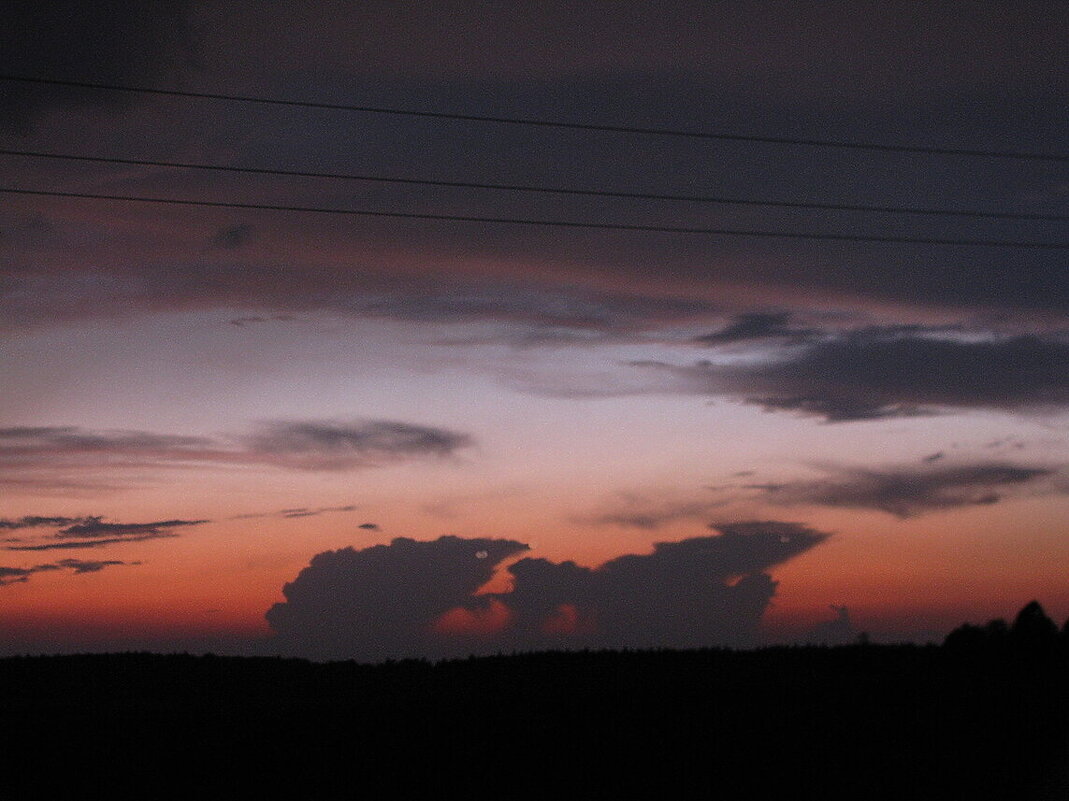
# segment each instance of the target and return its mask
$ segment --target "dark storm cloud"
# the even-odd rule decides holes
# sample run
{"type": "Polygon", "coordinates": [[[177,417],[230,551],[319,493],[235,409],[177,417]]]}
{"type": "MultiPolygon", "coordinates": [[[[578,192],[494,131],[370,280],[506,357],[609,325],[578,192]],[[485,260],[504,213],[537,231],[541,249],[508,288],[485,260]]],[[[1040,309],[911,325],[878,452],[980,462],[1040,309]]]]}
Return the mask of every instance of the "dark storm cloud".
{"type": "Polygon", "coordinates": [[[820,544],[828,535],[798,524],[777,522],[745,522],[718,526],[719,535],[655,544],[653,554],[621,556],[595,569],[540,559],[523,558],[508,569],[514,579],[512,592],[478,596],[473,593],[490,579],[496,565],[528,548],[515,541],[444,537],[429,543],[400,538],[387,545],[320,553],[283,591],[287,600],[270,608],[266,617],[275,633],[274,646],[281,652],[320,658],[353,658],[370,661],[391,657],[553,647],[685,647],[750,643],[777,585],[765,571],[820,544]],[[440,622],[459,609],[477,617],[497,609],[503,617],[500,629],[481,637],[441,628],[440,622]]]}
{"type": "MultiPolygon", "coordinates": [[[[1027,467],[1001,463],[987,463],[970,465],[890,469],[833,468],[828,478],[814,481],[787,482],[773,485],[745,485],[750,489],[756,489],[765,493],[770,501],[779,504],[812,504],[835,507],[875,509],[905,518],[942,510],[971,506],[995,504],[1022,488],[1031,487],[1041,492],[1044,480],[1056,477],[1056,471],[1047,468],[1027,467]]],[[[1062,492],[1056,486],[1048,491],[1062,492]]]]}
{"type": "Polygon", "coordinates": [[[837,335],[809,345],[784,349],[777,358],[746,365],[719,366],[707,361],[684,367],[648,362],[633,365],[665,375],[665,390],[701,394],[735,396],[770,410],[792,411],[837,422],[933,414],[942,409],[1054,410],[1069,407],[1069,340],[1029,335],[978,340],[901,333],[895,329],[872,328],[837,335]]]}
{"type": "MultiPolygon", "coordinates": [[[[52,0],[46,3],[18,2],[6,4],[4,25],[0,27],[0,73],[24,76],[113,83],[154,84],[176,67],[191,60],[192,40],[188,23],[191,0],[159,0],[137,4],[122,0],[52,0]]],[[[24,133],[38,116],[51,108],[98,104],[125,106],[129,98],[118,93],[90,92],[58,88],[6,83],[0,85],[0,126],[24,133]]]]}
{"type": "Polygon", "coordinates": [[[368,661],[441,652],[443,645],[432,627],[436,620],[455,607],[471,608],[478,603],[472,595],[492,577],[495,567],[504,560],[527,549],[527,545],[509,540],[442,537],[431,543],[396,537],[389,545],[378,545],[358,551],[351,548],[321,553],[282,591],[287,601],[274,605],[266,614],[280,651],[322,659],[355,658],[368,661]]]}
{"type": "MultiPolygon", "coordinates": [[[[92,431],[75,427],[24,427],[0,429],[0,483],[14,486],[65,487],[73,485],[69,475],[80,471],[121,470],[172,467],[194,464],[209,466],[259,465],[302,470],[337,470],[354,469],[419,458],[445,458],[474,442],[469,435],[445,429],[386,420],[359,420],[355,421],[278,421],[259,424],[251,434],[214,438],[166,435],[137,431],[92,431]]],[[[7,521],[0,528],[11,528],[20,521],[7,521]]]]}
{"type": "Polygon", "coordinates": [[[792,315],[786,312],[771,313],[759,312],[750,312],[736,316],[731,323],[720,330],[697,338],[697,342],[709,345],[717,345],[773,339],[781,339],[786,338],[799,341],[814,337],[821,332],[810,328],[795,328],[790,323],[792,315]]]}
{"type": "Polygon", "coordinates": [[[30,576],[37,573],[58,571],[63,569],[70,570],[74,574],[98,573],[107,567],[118,565],[139,565],[141,562],[128,562],[117,560],[89,561],[74,559],[63,559],[53,563],[41,564],[26,568],[0,567],[0,587],[16,583],[23,583],[29,580],[30,576]]]}

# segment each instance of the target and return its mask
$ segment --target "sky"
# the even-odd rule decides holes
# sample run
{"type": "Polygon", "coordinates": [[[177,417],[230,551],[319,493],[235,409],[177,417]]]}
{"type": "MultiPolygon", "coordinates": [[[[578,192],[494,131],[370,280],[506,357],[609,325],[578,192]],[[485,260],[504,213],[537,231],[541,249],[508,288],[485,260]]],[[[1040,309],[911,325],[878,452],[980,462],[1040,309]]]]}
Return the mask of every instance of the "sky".
{"type": "Polygon", "coordinates": [[[1069,616],[1069,236],[1068,8],[1063,3],[541,2],[76,2],[16,3],[0,43],[0,655],[141,648],[374,660],[539,648],[752,646],[812,640],[937,641],[961,622],[1008,616],[1034,598],[1060,623],[1069,616]],[[171,95],[65,85],[62,81],[170,91],[171,95]]]}

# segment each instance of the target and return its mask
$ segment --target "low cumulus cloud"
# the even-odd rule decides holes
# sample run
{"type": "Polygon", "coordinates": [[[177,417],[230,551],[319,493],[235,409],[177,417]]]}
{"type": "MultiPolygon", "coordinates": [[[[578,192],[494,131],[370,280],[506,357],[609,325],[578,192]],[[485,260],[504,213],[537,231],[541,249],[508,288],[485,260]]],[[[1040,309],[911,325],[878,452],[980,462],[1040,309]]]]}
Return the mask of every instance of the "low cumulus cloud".
{"type": "Polygon", "coordinates": [[[69,570],[74,574],[83,574],[100,572],[107,567],[119,565],[139,565],[141,562],[128,562],[116,560],[89,561],[77,559],[64,559],[53,563],[38,564],[27,568],[5,567],[0,565],[0,587],[18,583],[25,583],[35,573],[69,570]]]}
{"type": "MultiPolygon", "coordinates": [[[[1045,480],[1056,477],[1056,471],[1048,468],[1027,467],[1004,463],[873,469],[837,467],[828,469],[830,474],[824,479],[767,484],[748,484],[746,488],[759,490],[770,502],[787,505],[810,504],[835,507],[873,509],[904,518],[955,508],[998,503],[1014,492],[1026,487],[1041,491],[1045,480]]],[[[1061,491],[1054,487],[1045,487],[1049,491],[1061,491]]]]}
{"type": "Polygon", "coordinates": [[[777,584],[766,571],[820,544],[828,535],[796,523],[755,521],[716,525],[717,534],[655,545],[651,554],[621,556],[595,568],[526,557],[508,567],[513,589],[504,593],[474,594],[490,580],[497,566],[528,549],[525,544],[508,540],[443,537],[429,543],[402,538],[361,550],[346,549],[321,553],[283,591],[287,601],[274,605],[265,615],[275,634],[272,646],[280,652],[322,659],[352,658],[368,661],[407,656],[443,656],[508,649],[520,650],[553,647],[688,647],[752,644],[760,621],[774,594],[777,584]]]}
{"type": "Polygon", "coordinates": [[[587,647],[662,647],[741,646],[753,644],[762,617],[776,591],[777,584],[766,571],[820,544],[828,535],[799,524],[774,521],[751,521],[710,526],[719,534],[656,544],[651,555],[624,555],[593,569],[541,559],[524,559],[509,568],[514,577],[513,592],[499,596],[514,614],[511,641],[521,647],[546,647],[572,644],[587,647]]]}
{"type": "Polygon", "coordinates": [[[48,487],[78,485],[77,474],[139,469],[190,466],[231,466],[258,465],[299,470],[344,470],[373,467],[417,458],[444,458],[473,443],[471,436],[446,429],[387,420],[361,420],[353,421],[277,421],[261,423],[246,434],[212,437],[169,435],[138,431],[94,431],[73,427],[21,427],[0,429],[0,485],[48,487]]]}
{"type": "Polygon", "coordinates": [[[933,414],[946,409],[1061,410],[1069,406],[1069,340],[1031,335],[977,339],[948,336],[943,328],[924,331],[911,326],[863,329],[831,336],[809,344],[784,348],[776,357],[746,364],[719,364],[706,360],[687,367],[646,360],[631,365],[663,378],[662,391],[736,397],[771,411],[789,411],[834,422],[856,421],[933,414]]]}
{"type": "Polygon", "coordinates": [[[280,651],[323,659],[355,658],[372,661],[392,657],[442,653],[447,644],[433,628],[436,621],[456,607],[472,609],[482,603],[473,594],[491,579],[497,564],[528,549],[523,543],[500,539],[464,539],[446,535],[429,543],[398,537],[389,544],[358,550],[350,548],[317,554],[295,580],[283,586],[284,603],[275,604],[266,614],[280,651]]]}

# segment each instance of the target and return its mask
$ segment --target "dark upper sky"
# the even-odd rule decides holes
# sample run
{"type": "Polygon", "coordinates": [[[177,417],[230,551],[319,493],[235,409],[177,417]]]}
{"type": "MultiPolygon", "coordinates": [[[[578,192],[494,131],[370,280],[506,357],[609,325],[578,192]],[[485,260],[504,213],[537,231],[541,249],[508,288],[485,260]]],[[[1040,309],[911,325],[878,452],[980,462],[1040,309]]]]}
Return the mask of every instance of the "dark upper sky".
{"type": "MultiPolygon", "coordinates": [[[[499,4],[373,4],[228,3],[22,4],[0,48],[3,73],[375,106],[765,136],[1058,154],[1068,139],[1066,39],[1069,17],[1061,4],[727,3],[499,4]]],[[[390,176],[754,199],[1064,215],[1068,194],[1064,162],[892,153],[562,130],[140,96],[5,82],[2,97],[10,147],[129,157],[390,176]]],[[[365,266],[356,286],[328,295],[305,270],[239,285],[217,265],[169,265],[144,275],[138,303],[211,304],[206,295],[255,308],[354,306],[368,287],[386,294],[384,314],[440,316],[519,315],[547,322],[544,308],[510,309],[500,296],[465,309],[472,282],[493,296],[546,287],[577,307],[584,287],[642,296],[690,296],[696,283],[722,285],[713,305],[806,306],[797,292],[845,299],[840,305],[900,304],[959,316],[1062,315],[1068,302],[1063,251],[665,235],[363,220],[364,237],[394,251],[401,231],[410,254],[447,254],[462,263],[540,260],[548,273],[533,283],[527,268],[425,275],[408,288],[382,263],[365,266]],[[759,297],[731,297],[740,281],[759,297]]],[[[626,200],[156,171],[107,185],[133,193],[418,212],[834,234],[1051,242],[1064,241],[1064,222],[978,219],[626,200]]],[[[31,186],[87,190],[107,167],[6,158],[11,176],[32,175],[31,186]]],[[[265,223],[240,222],[216,231],[210,241],[255,260],[265,223]]],[[[13,220],[4,227],[9,240],[48,245],[49,220],[13,220]]],[[[621,311],[626,327],[691,313],[654,306],[621,311]]],[[[334,221],[289,219],[268,226],[332,226],[334,221]]],[[[334,286],[336,271],[326,269],[320,279],[334,286]]]]}

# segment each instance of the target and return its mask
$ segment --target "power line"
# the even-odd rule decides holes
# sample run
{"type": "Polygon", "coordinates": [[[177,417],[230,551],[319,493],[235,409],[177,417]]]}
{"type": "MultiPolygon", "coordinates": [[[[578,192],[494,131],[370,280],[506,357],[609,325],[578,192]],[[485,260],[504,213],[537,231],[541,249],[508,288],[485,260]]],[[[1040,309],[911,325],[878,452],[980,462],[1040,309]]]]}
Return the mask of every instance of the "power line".
{"type": "Polygon", "coordinates": [[[66,192],[0,187],[0,193],[19,195],[220,208],[343,215],[388,218],[515,225],[683,234],[697,234],[742,237],[937,245],[1013,248],[1017,249],[1062,250],[1069,249],[1069,242],[1060,243],[1021,241],[953,239],[854,234],[816,233],[749,230],[556,220],[536,220],[532,219],[407,212],[393,212],[337,208],[181,199],[77,192],[66,192]]]}
{"type": "Polygon", "coordinates": [[[818,147],[945,156],[964,156],[1058,162],[1069,162],[1069,155],[1009,150],[993,150],[887,144],[864,142],[690,131],[676,129],[567,122],[541,119],[413,110],[383,107],[263,97],[259,96],[201,92],[96,82],[66,80],[6,74],[0,74],[0,80],[4,81],[153,95],[294,107],[461,121],[626,134],[635,134],[707,140],[818,147]]]}
{"type": "Polygon", "coordinates": [[[1069,215],[997,212],[851,204],[769,200],[701,195],[646,193],[459,181],[406,178],[374,175],[290,170],[156,160],[90,156],[0,148],[0,155],[122,165],[188,169],[273,176],[347,180],[393,184],[508,191],[606,198],[693,202],[697,203],[820,210],[869,212],[934,216],[952,216],[983,219],[1004,219],[1046,221],[1069,221],[1069,215]]]}

